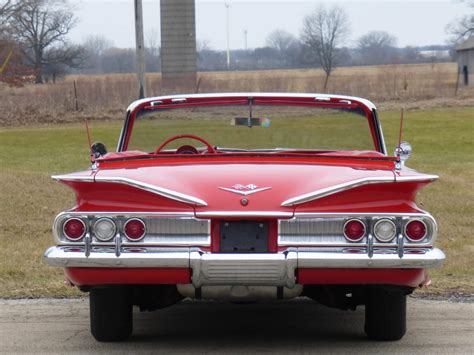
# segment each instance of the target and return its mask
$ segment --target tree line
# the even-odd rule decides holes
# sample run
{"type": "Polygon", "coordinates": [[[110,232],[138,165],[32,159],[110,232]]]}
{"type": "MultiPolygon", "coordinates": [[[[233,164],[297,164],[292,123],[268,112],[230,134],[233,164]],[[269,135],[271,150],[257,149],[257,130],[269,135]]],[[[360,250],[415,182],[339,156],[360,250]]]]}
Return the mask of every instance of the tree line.
{"type": "MultiPolygon", "coordinates": [[[[71,43],[67,37],[78,21],[74,13],[75,7],[67,0],[0,0],[0,79],[14,84],[16,79],[33,78],[36,83],[52,80],[69,72],[102,74],[107,73],[126,73],[135,71],[135,50],[131,48],[117,48],[111,41],[100,35],[89,36],[81,44],[71,43]]],[[[226,51],[212,49],[206,41],[198,41],[198,70],[243,70],[321,67],[326,74],[325,88],[334,68],[338,66],[389,64],[424,62],[439,59],[422,56],[421,51],[425,49],[442,51],[452,48],[452,44],[425,48],[419,47],[397,48],[397,39],[392,35],[383,31],[372,31],[359,38],[349,46],[350,26],[349,17],[343,8],[336,6],[327,7],[319,6],[304,18],[299,37],[279,29],[268,35],[263,47],[245,50],[231,50],[231,67],[227,68],[226,51]]],[[[474,14],[468,14],[450,23],[447,29],[453,44],[474,34],[474,14]]],[[[146,66],[148,72],[157,72],[161,70],[159,39],[156,31],[150,31],[146,36],[146,66]]],[[[474,1],[465,0],[471,6],[474,10],[474,1]]]]}

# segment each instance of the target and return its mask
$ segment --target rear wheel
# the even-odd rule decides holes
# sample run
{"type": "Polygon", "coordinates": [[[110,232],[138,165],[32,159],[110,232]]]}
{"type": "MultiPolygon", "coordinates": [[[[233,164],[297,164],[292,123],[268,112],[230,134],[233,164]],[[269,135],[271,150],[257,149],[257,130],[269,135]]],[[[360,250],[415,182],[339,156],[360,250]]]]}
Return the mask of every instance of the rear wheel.
{"type": "Polygon", "coordinates": [[[392,290],[379,287],[375,287],[367,290],[367,294],[365,310],[365,332],[369,338],[376,340],[389,341],[399,340],[403,337],[406,331],[406,293],[400,290],[392,290]]]}
{"type": "Polygon", "coordinates": [[[91,333],[97,341],[106,342],[120,341],[128,338],[132,332],[133,323],[132,314],[132,304],[129,290],[124,287],[108,287],[106,288],[95,288],[90,291],[90,311],[91,333]]]}

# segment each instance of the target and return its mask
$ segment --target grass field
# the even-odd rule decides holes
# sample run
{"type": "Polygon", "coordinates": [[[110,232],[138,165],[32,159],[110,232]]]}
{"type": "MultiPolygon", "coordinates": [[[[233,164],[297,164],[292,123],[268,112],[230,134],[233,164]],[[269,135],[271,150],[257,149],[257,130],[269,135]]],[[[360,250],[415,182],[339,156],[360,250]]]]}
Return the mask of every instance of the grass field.
{"type": "MultiPolygon", "coordinates": [[[[69,189],[51,180],[49,175],[85,169],[88,165],[87,140],[83,125],[74,123],[30,128],[0,129],[0,285],[0,297],[40,297],[53,296],[58,297],[79,295],[77,290],[63,286],[62,270],[47,267],[42,259],[42,253],[52,242],[50,229],[54,216],[63,209],[71,207],[74,203],[74,195],[69,189]]],[[[471,235],[474,225],[474,113],[472,107],[459,107],[408,111],[406,115],[404,139],[412,143],[415,152],[408,165],[420,171],[440,175],[442,179],[423,190],[418,197],[419,204],[434,215],[440,226],[438,245],[446,251],[448,259],[443,268],[432,271],[433,283],[431,290],[437,292],[457,292],[474,293],[474,241],[471,235]]],[[[91,124],[94,138],[103,141],[110,147],[114,147],[120,130],[120,122],[95,122],[91,124]]],[[[393,150],[397,135],[399,112],[380,112],[389,151],[393,150]]]]}

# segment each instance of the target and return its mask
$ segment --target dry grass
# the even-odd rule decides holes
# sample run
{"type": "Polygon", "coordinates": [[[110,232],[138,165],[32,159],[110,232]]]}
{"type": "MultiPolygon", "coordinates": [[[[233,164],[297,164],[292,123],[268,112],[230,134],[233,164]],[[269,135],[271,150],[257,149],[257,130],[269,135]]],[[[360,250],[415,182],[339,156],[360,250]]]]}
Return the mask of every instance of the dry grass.
{"type": "MultiPolygon", "coordinates": [[[[10,125],[76,121],[83,118],[101,120],[122,119],[125,107],[135,99],[138,91],[135,74],[113,74],[111,75],[72,75],[56,84],[32,85],[17,89],[0,88],[2,99],[0,103],[0,125],[10,125]],[[73,79],[77,85],[79,112],[75,111],[73,79]]],[[[457,68],[455,63],[393,65],[337,68],[329,81],[328,92],[366,97],[377,103],[396,102],[428,102],[432,106],[448,104],[465,104],[465,100],[469,100],[473,105],[473,89],[461,89],[454,98],[457,68]]],[[[296,69],[290,70],[247,71],[231,72],[199,72],[200,83],[198,92],[229,92],[245,91],[268,92],[321,92],[324,78],[322,69],[296,69]]],[[[148,96],[179,92],[170,89],[166,92],[161,89],[161,78],[159,74],[148,74],[147,78],[148,96]]]]}

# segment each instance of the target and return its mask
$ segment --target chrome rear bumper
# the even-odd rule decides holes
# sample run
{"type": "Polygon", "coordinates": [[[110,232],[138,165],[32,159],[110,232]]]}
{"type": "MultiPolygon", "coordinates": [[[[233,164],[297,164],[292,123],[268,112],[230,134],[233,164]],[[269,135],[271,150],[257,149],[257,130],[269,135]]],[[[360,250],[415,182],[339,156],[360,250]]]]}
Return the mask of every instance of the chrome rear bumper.
{"type": "Polygon", "coordinates": [[[206,253],[196,248],[124,248],[118,257],[112,250],[103,250],[99,248],[93,248],[87,257],[82,247],[74,247],[56,246],[48,249],[44,255],[49,265],[61,267],[135,268],[189,268],[193,270],[192,282],[195,287],[206,285],[264,285],[294,287],[295,283],[295,269],[301,268],[431,268],[440,266],[445,259],[445,255],[440,249],[432,248],[406,250],[401,259],[396,252],[377,251],[370,257],[364,250],[342,248],[338,249],[310,248],[289,248],[286,252],[259,254],[240,254],[206,253]]]}

